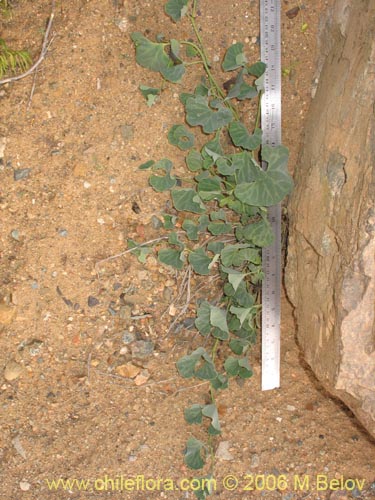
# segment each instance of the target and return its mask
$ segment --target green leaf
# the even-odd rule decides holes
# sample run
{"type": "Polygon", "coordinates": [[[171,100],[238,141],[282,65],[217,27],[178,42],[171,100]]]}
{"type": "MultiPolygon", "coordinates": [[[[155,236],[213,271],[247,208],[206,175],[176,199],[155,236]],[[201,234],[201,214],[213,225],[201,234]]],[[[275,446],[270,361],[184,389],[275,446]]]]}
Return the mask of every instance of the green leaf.
{"type": "Polygon", "coordinates": [[[164,68],[160,71],[163,77],[167,80],[173,83],[179,83],[181,80],[185,72],[185,68],[184,64],[178,64],[176,65],[172,65],[168,67],[164,68]]]}
{"type": "Polygon", "coordinates": [[[240,338],[241,339],[234,339],[230,340],[229,345],[230,348],[235,354],[240,355],[244,354],[247,350],[250,345],[251,344],[249,340],[240,338]]]}
{"type": "Polygon", "coordinates": [[[171,191],[172,195],[173,203],[176,209],[180,211],[186,211],[199,214],[205,212],[205,207],[202,202],[197,193],[194,189],[186,188],[176,188],[171,191]]]}
{"type": "Polygon", "coordinates": [[[167,214],[163,214],[164,222],[164,228],[167,229],[174,229],[177,219],[177,217],[173,215],[167,214]]]}
{"type": "Polygon", "coordinates": [[[146,260],[148,254],[152,253],[152,248],[146,246],[141,246],[135,241],[129,238],[128,240],[127,238],[127,245],[128,249],[130,249],[134,248],[135,249],[130,252],[132,253],[137,256],[137,257],[139,261],[140,262],[144,264],[146,260]]]}
{"type": "Polygon", "coordinates": [[[186,157],[186,163],[190,171],[194,171],[193,172],[201,170],[203,166],[203,159],[201,155],[198,151],[194,150],[191,150],[186,157]]]}
{"type": "Polygon", "coordinates": [[[245,65],[247,62],[246,56],[243,52],[243,43],[235,43],[228,48],[223,61],[222,65],[223,71],[231,71],[245,65]]]}
{"type": "Polygon", "coordinates": [[[236,197],[241,201],[250,205],[259,206],[270,206],[279,203],[292,190],[293,184],[292,179],[287,170],[288,154],[288,150],[283,146],[272,147],[268,146],[263,146],[262,151],[262,160],[268,163],[268,167],[266,171],[259,169],[254,182],[238,184],[234,192],[236,197]]]}
{"type": "Polygon", "coordinates": [[[166,44],[152,42],[145,37],[139,32],[133,32],[131,37],[136,47],[136,62],[142,66],[153,71],[160,72],[170,65],[171,61],[167,54],[165,53],[164,48],[166,44]]]}
{"type": "Polygon", "coordinates": [[[140,170],[146,170],[152,167],[155,163],[155,161],[154,160],[150,160],[142,164],[137,168],[140,170]]]}
{"type": "Polygon", "coordinates": [[[258,62],[250,66],[247,71],[248,71],[248,73],[254,76],[259,78],[260,77],[265,73],[267,65],[259,60],[258,62]]]}
{"type": "Polygon", "coordinates": [[[162,170],[168,173],[170,172],[173,166],[172,162],[168,159],[166,158],[164,158],[153,164],[152,170],[156,171],[157,170],[162,170]]]}
{"type": "Polygon", "coordinates": [[[215,255],[220,254],[220,253],[224,247],[224,243],[219,241],[211,241],[207,246],[207,250],[215,254],[215,255]]]}
{"type": "Polygon", "coordinates": [[[205,232],[209,223],[209,218],[207,214],[204,214],[200,216],[198,220],[199,222],[199,232],[205,232]]]}
{"type": "Polygon", "coordinates": [[[186,465],[190,468],[195,470],[200,469],[204,466],[205,463],[202,457],[202,451],[204,448],[204,444],[200,441],[195,438],[188,438],[187,444],[184,456],[184,460],[186,465]]]}
{"type": "Polygon", "coordinates": [[[203,146],[202,151],[202,157],[205,158],[209,157],[210,158],[215,162],[220,157],[224,154],[222,147],[220,143],[220,131],[215,134],[215,138],[209,141],[203,146]]]}
{"type": "Polygon", "coordinates": [[[176,22],[180,20],[187,13],[188,7],[188,1],[190,0],[168,0],[167,4],[165,6],[165,10],[166,14],[170,16],[172,20],[176,22]]]}
{"type": "Polygon", "coordinates": [[[230,356],[227,359],[224,364],[224,367],[229,376],[239,376],[242,378],[250,378],[253,374],[247,358],[238,359],[230,356]]]}
{"type": "Polygon", "coordinates": [[[214,326],[227,333],[229,333],[227,322],[227,315],[226,310],[220,308],[215,306],[210,306],[210,322],[212,326],[214,326]]]}
{"type": "Polygon", "coordinates": [[[173,125],[169,131],[168,136],[169,143],[178,147],[182,150],[187,150],[194,146],[195,136],[183,125],[173,125]]]}
{"type": "Polygon", "coordinates": [[[158,253],[158,257],[159,261],[167,265],[179,270],[183,268],[183,252],[175,249],[161,249],[158,253]]]}
{"type": "Polygon", "coordinates": [[[232,231],[232,225],[228,223],[218,222],[211,222],[208,226],[208,231],[213,235],[218,236],[216,235],[226,234],[230,234],[232,231]]]}
{"type": "Polygon", "coordinates": [[[207,256],[203,248],[199,248],[193,251],[189,255],[189,262],[195,272],[201,275],[208,275],[210,271],[209,268],[212,259],[207,256]]]}
{"type": "Polygon", "coordinates": [[[228,388],[228,378],[227,376],[222,374],[218,374],[218,376],[214,379],[210,381],[211,386],[216,390],[219,390],[228,388]]]}
{"type": "Polygon", "coordinates": [[[248,317],[252,312],[252,308],[247,308],[237,307],[233,305],[230,308],[230,312],[236,316],[239,320],[240,322],[241,327],[248,317]]]}
{"type": "Polygon", "coordinates": [[[211,333],[212,336],[220,340],[228,340],[229,336],[229,332],[224,331],[217,327],[214,327],[211,333]]]}
{"type": "Polygon", "coordinates": [[[274,234],[272,228],[270,224],[267,219],[263,219],[259,221],[242,227],[241,230],[241,239],[243,238],[247,241],[259,247],[266,247],[272,244],[274,238],[274,234]]]}
{"type": "Polygon", "coordinates": [[[239,250],[249,248],[249,244],[235,244],[233,245],[226,245],[221,252],[221,261],[224,266],[229,267],[233,265],[235,266],[241,264],[243,260],[243,258],[238,259],[239,250]]]}
{"type": "Polygon", "coordinates": [[[202,424],[202,411],[203,405],[198,404],[194,404],[190,407],[185,409],[184,412],[184,416],[186,421],[191,424],[196,423],[200,424],[201,422],[202,424]]]}
{"type": "Polygon", "coordinates": [[[220,220],[225,222],[226,220],[226,213],[223,209],[219,209],[221,210],[211,212],[210,215],[210,216],[211,221],[216,221],[220,220]]]}
{"type": "Polygon", "coordinates": [[[232,268],[228,268],[223,266],[222,265],[221,270],[227,274],[229,283],[232,285],[234,291],[236,291],[245,277],[247,276],[247,273],[243,273],[236,270],[232,268]]]}
{"type": "Polygon", "coordinates": [[[201,358],[206,352],[204,348],[200,347],[194,351],[190,354],[183,357],[177,361],[176,365],[180,375],[184,378],[192,378],[195,374],[195,369],[196,365],[201,358]]]}
{"type": "Polygon", "coordinates": [[[217,408],[215,404],[208,404],[203,407],[202,412],[203,415],[211,419],[211,424],[214,429],[220,433],[221,431],[219,416],[217,408]]]}
{"type": "Polygon", "coordinates": [[[142,85],[140,85],[139,88],[142,94],[146,100],[147,104],[150,108],[153,104],[155,104],[157,97],[160,95],[161,89],[157,88],[153,88],[148,86],[142,85]]]}
{"type": "Polygon", "coordinates": [[[200,305],[197,312],[197,317],[195,321],[195,325],[198,330],[202,335],[207,336],[210,332],[212,327],[210,321],[210,304],[205,301],[200,304],[200,305]]]}
{"type": "Polygon", "coordinates": [[[177,233],[175,232],[171,232],[169,235],[168,239],[168,243],[171,245],[175,245],[182,249],[184,248],[184,244],[180,241],[177,233]]]}
{"type": "Polygon", "coordinates": [[[262,141],[262,132],[260,128],[256,128],[254,134],[250,135],[247,129],[243,123],[238,121],[234,121],[229,126],[229,133],[234,144],[235,145],[251,151],[257,149],[261,145],[262,141]]]}
{"type": "Polygon", "coordinates": [[[171,177],[169,173],[168,173],[164,176],[158,176],[154,175],[150,176],[149,181],[150,185],[152,186],[154,190],[158,192],[162,192],[168,190],[172,188],[176,185],[176,179],[175,177],[171,177]]]}
{"type": "Polygon", "coordinates": [[[199,182],[197,187],[200,198],[204,201],[209,201],[214,199],[218,199],[222,194],[221,185],[221,179],[218,177],[211,177],[203,179],[199,182]]]}
{"type": "Polygon", "coordinates": [[[180,44],[178,40],[174,39],[171,39],[170,42],[170,48],[172,56],[172,60],[173,59],[175,63],[179,63],[180,65],[182,62],[182,61],[179,57],[180,48],[180,44]]]}
{"type": "Polygon", "coordinates": [[[217,106],[217,111],[215,111],[209,106],[207,98],[198,95],[193,97],[188,98],[186,104],[186,120],[188,124],[193,126],[197,125],[201,125],[205,133],[211,133],[226,125],[232,121],[233,115],[229,109],[221,105],[217,106]]]}
{"type": "Polygon", "coordinates": [[[216,378],[218,374],[213,363],[211,359],[205,359],[202,364],[197,370],[196,368],[195,375],[196,377],[202,380],[211,380],[216,378]]]}
{"type": "Polygon", "coordinates": [[[234,84],[230,89],[227,95],[226,100],[233,98],[237,98],[239,100],[250,99],[255,97],[259,94],[256,88],[250,85],[245,82],[243,76],[245,69],[241,69],[241,70],[237,76],[236,80],[234,84]]]}
{"type": "Polygon", "coordinates": [[[194,241],[198,240],[198,225],[193,222],[192,220],[186,219],[185,219],[182,225],[182,227],[186,232],[188,239],[194,241]]]}

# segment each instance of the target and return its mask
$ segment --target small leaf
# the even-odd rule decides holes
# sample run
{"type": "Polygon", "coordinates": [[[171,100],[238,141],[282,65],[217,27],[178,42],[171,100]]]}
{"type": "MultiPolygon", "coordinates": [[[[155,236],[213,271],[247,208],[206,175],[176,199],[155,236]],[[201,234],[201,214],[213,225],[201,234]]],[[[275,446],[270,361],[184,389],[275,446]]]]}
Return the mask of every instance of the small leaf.
{"type": "Polygon", "coordinates": [[[250,344],[250,342],[246,339],[232,339],[229,343],[230,348],[235,354],[240,355],[244,354],[247,350],[250,344]]]}
{"type": "Polygon", "coordinates": [[[246,57],[243,51],[243,43],[235,43],[229,47],[225,55],[222,65],[223,71],[230,71],[246,65],[247,61],[246,57]]]}
{"type": "Polygon", "coordinates": [[[216,390],[219,390],[228,388],[228,378],[227,376],[222,374],[218,374],[218,376],[214,379],[210,381],[211,386],[216,390]]]}
{"type": "Polygon", "coordinates": [[[180,374],[183,378],[189,378],[193,377],[195,373],[195,369],[196,365],[201,358],[206,352],[204,348],[200,347],[194,351],[190,354],[183,357],[177,361],[176,365],[178,370],[180,374]]]}
{"type": "Polygon", "coordinates": [[[198,95],[193,97],[188,98],[186,104],[186,120],[188,124],[193,126],[197,125],[201,125],[205,133],[211,133],[228,124],[233,118],[232,112],[227,108],[221,105],[218,106],[216,111],[209,107],[207,99],[202,96],[198,95]]]}
{"type": "Polygon", "coordinates": [[[236,316],[239,320],[240,322],[240,326],[241,324],[241,327],[248,317],[252,312],[252,308],[243,308],[232,305],[230,308],[230,312],[236,316]]]}
{"type": "Polygon", "coordinates": [[[248,73],[258,78],[262,76],[265,73],[267,65],[259,60],[258,62],[250,66],[247,71],[248,71],[248,73]]]}
{"type": "Polygon", "coordinates": [[[184,416],[186,421],[191,424],[196,423],[200,424],[202,421],[202,411],[203,405],[198,404],[194,404],[190,407],[185,409],[184,412],[184,416]]]}
{"type": "Polygon", "coordinates": [[[183,256],[182,252],[175,249],[161,249],[158,253],[158,257],[159,261],[167,265],[179,270],[183,268],[183,262],[182,258],[183,256]]]}
{"type": "Polygon", "coordinates": [[[232,285],[234,291],[236,291],[245,277],[247,276],[247,273],[243,273],[234,269],[221,266],[221,270],[227,274],[229,283],[232,285]]]}
{"type": "Polygon", "coordinates": [[[203,179],[199,182],[197,187],[200,198],[204,201],[208,201],[220,198],[222,193],[221,186],[221,181],[219,177],[210,177],[203,179]]]}
{"type": "Polygon", "coordinates": [[[147,245],[143,246],[140,245],[135,241],[129,238],[127,241],[128,250],[129,249],[135,248],[130,252],[137,256],[139,262],[143,263],[143,265],[146,261],[147,256],[151,253],[152,253],[152,248],[145,246],[147,245]]]}
{"type": "Polygon", "coordinates": [[[201,155],[198,151],[194,150],[191,150],[186,157],[186,163],[190,171],[194,171],[193,172],[201,170],[203,166],[203,159],[201,155]]]}
{"type": "Polygon", "coordinates": [[[177,22],[178,21],[183,17],[184,17],[187,12],[188,8],[188,0],[168,0],[168,1],[165,6],[165,12],[171,17],[173,21],[177,22]]]}
{"type": "Polygon", "coordinates": [[[225,234],[230,234],[232,231],[232,225],[228,223],[218,222],[213,222],[208,225],[208,230],[211,234],[215,236],[225,234]]]}
{"type": "Polygon", "coordinates": [[[150,185],[152,186],[154,190],[158,192],[162,192],[168,190],[172,188],[176,185],[176,179],[175,177],[171,177],[169,173],[168,173],[164,176],[158,176],[154,175],[150,176],[149,181],[150,185]]]}
{"type": "Polygon", "coordinates": [[[226,213],[223,209],[219,209],[221,210],[215,211],[210,213],[210,217],[211,221],[215,221],[220,220],[225,222],[226,220],[226,213]]]}
{"type": "Polygon", "coordinates": [[[173,125],[169,131],[168,136],[169,143],[178,147],[182,150],[186,150],[192,148],[194,145],[195,138],[193,134],[183,125],[173,125]]]}
{"type": "Polygon", "coordinates": [[[229,376],[239,376],[242,378],[250,378],[253,374],[247,358],[238,359],[233,357],[228,357],[224,364],[225,369],[229,376]]]}
{"type": "Polygon", "coordinates": [[[181,65],[182,61],[179,58],[180,47],[180,43],[175,39],[171,39],[170,42],[170,47],[172,58],[173,59],[175,63],[180,63],[181,65]]]}
{"type": "Polygon", "coordinates": [[[287,169],[288,155],[288,150],[283,146],[269,147],[271,146],[263,146],[262,151],[262,159],[268,163],[268,167],[266,171],[259,169],[257,176],[254,182],[238,184],[234,192],[236,197],[241,201],[247,204],[257,206],[270,206],[279,203],[292,190],[293,182],[291,177],[287,169]]]}
{"type": "Polygon", "coordinates": [[[137,168],[140,170],[145,170],[151,168],[155,163],[155,161],[154,160],[150,160],[142,164],[137,168]]]}
{"type": "Polygon", "coordinates": [[[252,136],[250,135],[247,129],[243,123],[238,121],[234,121],[229,126],[229,133],[234,144],[239,147],[252,151],[256,149],[261,145],[262,141],[262,133],[261,129],[257,128],[252,136]]]}
{"type": "Polygon", "coordinates": [[[189,262],[195,272],[201,275],[208,275],[210,271],[209,267],[211,260],[206,254],[203,248],[199,248],[193,251],[189,255],[189,262]]]}
{"type": "Polygon", "coordinates": [[[149,87],[144,85],[140,85],[139,88],[142,94],[146,100],[147,104],[150,108],[153,104],[155,104],[157,98],[160,94],[161,90],[162,89],[149,87]]]}
{"type": "Polygon", "coordinates": [[[185,452],[184,460],[186,465],[192,469],[197,470],[203,467],[205,463],[202,457],[202,451],[204,448],[204,444],[200,441],[195,438],[189,438],[187,442],[187,446],[185,452]]]}
{"type": "Polygon", "coordinates": [[[168,173],[170,172],[173,166],[172,162],[168,159],[167,158],[163,158],[155,163],[154,164],[152,168],[154,171],[158,170],[162,170],[168,173]]]}
{"type": "Polygon", "coordinates": [[[266,247],[272,244],[274,238],[274,234],[272,228],[270,224],[267,219],[261,219],[263,220],[242,227],[242,238],[255,245],[259,247],[266,247]]]}
{"type": "Polygon", "coordinates": [[[180,241],[177,233],[175,232],[171,232],[169,235],[168,239],[168,243],[171,245],[175,245],[182,249],[184,248],[184,244],[180,241]]]}
{"type": "Polygon", "coordinates": [[[221,252],[221,261],[224,266],[229,267],[233,265],[239,265],[238,260],[241,264],[243,258],[238,259],[239,250],[249,248],[249,244],[235,244],[233,245],[226,245],[221,252]]]}
{"type": "Polygon", "coordinates": [[[239,100],[249,99],[257,96],[258,92],[256,88],[246,83],[243,78],[243,74],[245,73],[245,69],[241,69],[241,70],[237,76],[236,80],[234,84],[230,89],[227,95],[227,99],[236,98],[239,100]]]}
{"type": "Polygon", "coordinates": [[[167,214],[163,214],[164,222],[164,228],[167,229],[174,229],[177,219],[178,218],[174,215],[167,214]]]}
{"type": "Polygon", "coordinates": [[[224,247],[224,243],[219,241],[211,241],[207,246],[207,250],[215,254],[216,255],[220,254],[220,253],[224,247]]]}
{"type": "Polygon", "coordinates": [[[210,321],[210,304],[205,301],[200,304],[200,305],[197,312],[197,317],[195,321],[195,325],[198,330],[202,335],[207,336],[210,332],[212,327],[210,321]]]}
{"type": "Polygon", "coordinates": [[[214,327],[211,333],[212,336],[220,340],[228,340],[229,336],[229,332],[224,331],[217,327],[214,327]]]}
{"type": "Polygon", "coordinates": [[[202,412],[203,415],[211,419],[211,424],[214,429],[220,433],[221,429],[219,420],[219,416],[217,408],[215,404],[208,404],[203,407],[202,412]]]}
{"type": "Polygon", "coordinates": [[[227,333],[229,333],[227,322],[227,314],[225,310],[215,306],[210,306],[210,321],[211,325],[217,327],[221,330],[227,333]]]}
{"type": "Polygon", "coordinates": [[[194,241],[198,240],[198,225],[193,222],[192,220],[186,219],[185,219],[182,225],[182,227],[186,232],[188,239],[194,241]]]}
{"type": "Polygon", "coordinates": [[[202,202],[197,193],[194,189],[186,188],[176,188],[171,191],[172,195],[173,202],[176,209],[180,211],[186,211],[200,214],[205,211],[205,207],[202,202]]]}

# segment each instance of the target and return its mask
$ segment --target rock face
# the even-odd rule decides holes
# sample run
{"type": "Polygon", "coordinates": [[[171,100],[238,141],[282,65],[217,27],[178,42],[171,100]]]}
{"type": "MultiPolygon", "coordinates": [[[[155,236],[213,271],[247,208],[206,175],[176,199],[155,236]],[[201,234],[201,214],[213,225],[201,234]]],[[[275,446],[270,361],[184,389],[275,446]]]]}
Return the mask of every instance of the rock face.
{"type": "Polygon", "coordinates": [[[375,106],[375,2],[371,0],[336,0],[326,17],[327,21],[321,35],[321,70],[318,88],[310,110],[303,146],[296,171],[296,187],[289,204],[290,229],[286,283],[288,295],[294,306],[298,329],[298,339],[307,361],[318,378],[331,393],[338,397],[350,408],[370,434],[375,437],[375,106]]]}

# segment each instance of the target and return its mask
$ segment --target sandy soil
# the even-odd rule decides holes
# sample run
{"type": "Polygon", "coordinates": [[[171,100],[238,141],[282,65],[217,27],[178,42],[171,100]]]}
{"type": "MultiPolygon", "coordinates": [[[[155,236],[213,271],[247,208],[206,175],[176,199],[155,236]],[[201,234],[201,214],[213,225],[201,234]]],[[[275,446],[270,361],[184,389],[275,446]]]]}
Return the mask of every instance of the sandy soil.
{"type": "MultiPolygon", "coordinates": [[[[167,156],[183,168],[181,157],[166,139],[168,128],[184,115],[176,86],[165,89],[161,101],[149,109],[137,88],[140,83],[158,87],[159,77],[137,66],[129,34],[134,31],[191,37],[188,24],[173,26],[163,12],[164,1],[133,1],[65,0],[56,6],[52,45],[35,79],[35,90],[30,101],[33,77],[0,87],[0,135],[7,140],[0,172],[0,203],[1,233],[0,290],[4,323],[0,330],[0,435],[1,499],[63,500],[92,498],[135,499],[168,498],[175,500],[194,498],[181,481],[195,476],[183,464],[184,443],[192,434],[205,439],[203,430],[184,423],[183,408],[205,399],[208,386],[179,378],[174,362],[199,344],[194,332],[181,320],[167,333],[180,305],[171,308],[178,295],[181,276],[159,264],[153,255],[144,266],[128,253],[111,260],[103,260],[126,251],[126,238],[145,241],[163,236],[160,229],[154,229],[153,218],[168,209],[168,197],[156,195],[148,185],[148,174],[137,169],[142,162],[167,156]],[[76,484],[50,490],[48,480],[89,479],[86,492],[76,484]],[[134,480],[133,489],[119,491],[126,478],[134,480]],[[138,371],[135,379],[126,377],[126,364],[138,371]],[[160,491],[153,487],[160,478],[160,491]],[[146,485],[137,476],[151,480],[146,485]]],[[[375,498],[375,446],[347,409],[324,392],[306,367],[295,342],[295,328],[289,303],[283,298],[281,390],[260,392],[259,346],[249,356],[255,375],[243,384],[234,383],[218,397],[223,431],[215,443],[226,442],[229,450],[216,463],[217,488],[212,497],[222,500],[256,498],[315,499],[375,498]]],[[[327,2],[316,0],[304,2],[303,9],[291,20],[286,14],[298,1],[282,1],[283,48],[283,141],[291,150],[290,170],[295,170],[300,141],[314,83],[316,40],[321,15],[327,2]],[[309,26],[304,34],[300,29],[304,22],[309,26]]],[[[201,0],[199,20],[211,59],[221,61],[227,46],[235,40],[244,42],[250,59],[259,58],[258,1],[224,2],[201,0]]],[[[51,6],[46,0],[18,1],[14,6],[11,19],[2,20],[0,35],[15,47],[29,47],[35,61],[38,56],[51,6]]],[[[193,317],[198,296],[216,292],[215,285],[192,280],[194,294],[186,317],[193,317]]],[[[194,68],[185,83],[190,90],[201,76],[194,68]]]]}

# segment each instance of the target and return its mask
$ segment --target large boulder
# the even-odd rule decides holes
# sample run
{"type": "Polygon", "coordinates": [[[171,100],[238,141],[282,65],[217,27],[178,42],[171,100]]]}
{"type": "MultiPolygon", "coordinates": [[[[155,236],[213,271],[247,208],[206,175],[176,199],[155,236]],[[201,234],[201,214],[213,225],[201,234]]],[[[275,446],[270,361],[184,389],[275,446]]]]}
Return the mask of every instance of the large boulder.
{"type": "Polygon", "coordinates": [[[289,203],[290,227],[286,284],[288,295],[295,308],[299,342],[306,360],[317,377],[330,392],[341,399],[353,412],[371,435],[375,436],[375,166],[375,0],[336,0],[326,17],[327,21],[321,35],[321,51],[324,55],[321,61],[319,83],[306,125],[304,141],[295,175],[296,186],[289,203]]]}

